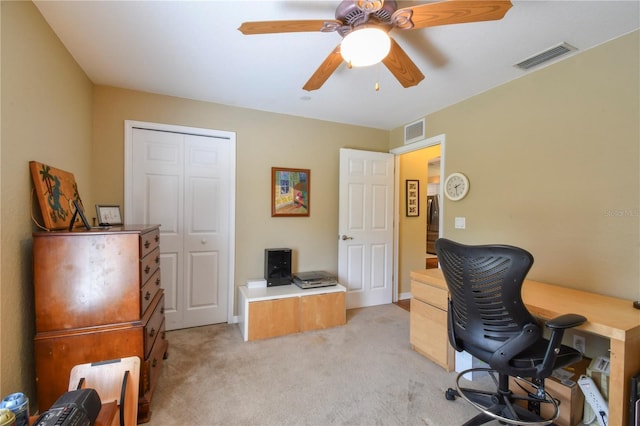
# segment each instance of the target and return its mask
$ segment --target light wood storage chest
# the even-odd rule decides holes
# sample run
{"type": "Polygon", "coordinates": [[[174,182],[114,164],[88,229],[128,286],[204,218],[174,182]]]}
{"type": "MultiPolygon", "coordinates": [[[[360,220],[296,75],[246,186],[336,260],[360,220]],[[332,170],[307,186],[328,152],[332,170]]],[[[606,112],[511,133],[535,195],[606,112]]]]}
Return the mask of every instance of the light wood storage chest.
{"type": "Polygon", "coordinates": [[[346,288],[339,284],[332,286],[310,289],[301,289],[292,284],[279,286],[249,289],[245,286],[239,287],[239,325],[244,340],[249,341],[344,325],[346,321],[346,288]]]}
{"type": "Polygon", "coordinates": [[[455,366],[455,353],[448,340],[447,324],[448,292],[447,286],[441,274],[433,273],[439,269],[424,269],[410,272],[412,296],[410,310],[410,342],[413,349],[441,366],[447,371],[452,371],[455,366]]]}
{"type": "Polygon", "coordinates": [[[34,289],[36,325],[36,335],[34,340],[38,407],[41,412],[47,410],[68,389],[70,372],[75,365],[138,355],[141,361],[138,418],[138,423],[149,421],[151,399],[168,346],[165,334],[164,311],[164,295],[161,285],[160,272],[159,225],[132,225],[105,229],[79,230],[71,232],[39,232],[33,234],[34,289]]]}

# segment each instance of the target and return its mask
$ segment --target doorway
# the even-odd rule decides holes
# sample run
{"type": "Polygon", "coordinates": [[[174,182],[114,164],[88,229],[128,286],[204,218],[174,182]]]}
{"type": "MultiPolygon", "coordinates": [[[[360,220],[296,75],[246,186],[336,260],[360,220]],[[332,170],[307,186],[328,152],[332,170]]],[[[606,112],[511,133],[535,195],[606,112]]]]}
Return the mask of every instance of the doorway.
{"type": "Polygon", "coordinates": [[[162,287],[165,291],[165,314],[167,330],[226,322],[232,322],[234,276],[235,204],[235,133],[141,122],[125,121],[125,223],[160,223],[162,287]]]}
{"type": "MultiPolygon", "coordinates": [[[[389,151],[395,155],[396,197],[395,204],[396,208],[395,219],[394,239],[395,243],[394,251],[394,268],[397,272],[394,277],[394,303],[411,297],[410,280],[410,271],[418,269],[424,269],[426,264],[427,208],[427,192],[429,188],[429,179],[428,164],[430,160],[440,157],[440,173],[444,173],[445,143],[445,135],[443,134],[401,147],[389,151]],[[405,184],[407,179],[419,181],[419,214],[408,216],[405,211],[406,203],[405,184]]],[[[439,229],[443,229],[444,207],[441,202],[439,214],[439,229]]],[[[437,188],[439,195],[442,201],[441,189],[437,188]]]]}

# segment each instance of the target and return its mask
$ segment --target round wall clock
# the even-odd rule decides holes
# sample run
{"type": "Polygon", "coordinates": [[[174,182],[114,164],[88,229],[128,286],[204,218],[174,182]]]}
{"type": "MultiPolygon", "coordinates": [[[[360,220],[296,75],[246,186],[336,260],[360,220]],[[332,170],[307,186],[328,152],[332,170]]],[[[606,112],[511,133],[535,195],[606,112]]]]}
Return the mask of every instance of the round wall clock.
{"type": "Polygon", "coordinates": [[[444,185],[444,192],[447,197],[448,198],[453,201],[457,201],[460,200],[466,196],[469,190],[469,180],[465,175],[461,173],[456,172],[450,174],[446,179],[444,185]]]}

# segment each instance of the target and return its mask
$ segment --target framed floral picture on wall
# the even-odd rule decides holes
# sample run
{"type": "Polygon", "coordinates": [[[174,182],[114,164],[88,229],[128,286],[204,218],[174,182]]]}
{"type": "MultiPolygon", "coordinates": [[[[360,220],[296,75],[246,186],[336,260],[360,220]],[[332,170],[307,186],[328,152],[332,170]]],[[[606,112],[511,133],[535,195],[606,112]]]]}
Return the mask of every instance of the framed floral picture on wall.
{"type": "Polygon", "coordinates": [[[271,201],[272,217],[282,216],[289,217],[295,216],[306,217],[310,215],[310,169],[303,169],[272,167],[271,192],[271,201]]]}

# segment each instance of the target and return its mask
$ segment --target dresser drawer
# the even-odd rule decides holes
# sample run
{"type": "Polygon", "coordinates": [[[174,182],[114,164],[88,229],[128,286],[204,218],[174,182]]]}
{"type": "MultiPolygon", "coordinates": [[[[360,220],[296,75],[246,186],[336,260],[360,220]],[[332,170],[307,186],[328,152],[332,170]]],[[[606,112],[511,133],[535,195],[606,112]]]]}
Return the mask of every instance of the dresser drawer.
{"type": "Polygon", "coordinates": [[[148,369],[148,375],[149,379],[148,384],[148,390],[152,390],[154,388],[161,370],[162,363],[165,357],[166,350],[168,346],[168,342],[166,339],[165,324],[163,320],[160,328],[160,332],[154,344],[150,355],[146,361],[148,369]]]}
{"type": "Polygon", "coordinates": [[[448,306],[448,293],[446,290],[416,281],[411,280],[411,292],[413,298],[424,302],[443,310],[447,310],[448,306]]]}
{"type": "Polygon", "coordinates": [[[144,258],[146,256],[155,249],[159,247],[159,228],[156,228],[151,231],[140,235],[140,258],[144,258]]]}
{"type": "Polygon", "coordinates": [[[68,390],[71,369],[76,365],[92,362],[97,362],[136,355],[142,359],[142,350],[143,344],[142,325],[136,326],[122,326],[116,327],[106,326],[83,329],[87,331],[75,330],[37,334],[34,340],[34,353],[35,359],[38,407],[42,411],[46,410],[63,394],[68,390]]]}
{"type": "Polygon", "coordinates": [[[141,302],[141,315],[144,315],[147,309],[155,298],[157,292],[160,290],[161,280],[160,270],[158,269],[149,280],[145,283],[140,292],[141,294],[140,298],[141,302]]]}
{"type": "Polygon", "coordinates": [[[145,358],[148,357],[151,352],[154,342],[160,333],[160,329],[163,324],[164,318],[164,296],[162,292],[159,292],[154,300],[153,311],[150,316],[149,319],[144,328],[145,350],[145,358]]]}
{"type": "Polygon", "coordinates": [[[155,272],[159,268],[160,260],[160,251],[158,247],[156,249],[143,258],[140,263],[140,285],[143,286],[147,281],[155,272]]]}

